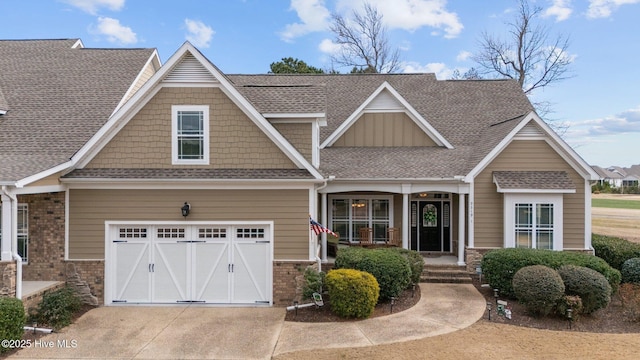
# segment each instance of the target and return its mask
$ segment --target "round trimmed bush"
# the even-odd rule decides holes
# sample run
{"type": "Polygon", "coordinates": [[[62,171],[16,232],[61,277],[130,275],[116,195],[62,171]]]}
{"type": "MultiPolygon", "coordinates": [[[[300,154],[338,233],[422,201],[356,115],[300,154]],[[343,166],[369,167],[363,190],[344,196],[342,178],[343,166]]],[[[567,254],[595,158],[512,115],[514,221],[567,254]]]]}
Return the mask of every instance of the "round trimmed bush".
{"type": "Polygon", "coordinates": [[[562,279],[558,273],[553,269],[542,265],[525,266],[517,271],[513,278],[513,288],[517,299],[532,313],[542,315],[549,315],[554,309],[556,304],[564,295],[565,287],[562,279]]]}
{"type": "Polygon", "coordinates": [[[373,275],[365,272],[353,269],[336,269],[328,272],[325,278],[325,285],[328,291],[332,311],[341,317],[350,318],[367,318],[372,314],[379,297],[379,286],[377,281],[373,275]]]}
{"type": "MultiPolygon", "coordinates": [[[[0,297],[0,340],[20,340],[24,333],[23,329],[25,322],[25,313],[22,301],[20,299],[5,297],[0,297]]],[[[0,346],[0,353],[11,349],[0,346]]]]}
{"type": "Polygon", "coordinates": [[[390,251],[393,251],[398,253],[405,257],[408,261],[410,266],[411,271],[411,275],[410,279],[412,284],[419,284],[421,275],[424,269],[424,259],[422,255],[417,251],[405,249],[403,248],[395,247],[387,249],[390,251]]]}
{"type": "Polygon", "coordinates": [[[365,249],[349,248],[342,251],[337,255],[335,263],[335,268],[349,268],[367,272],[373,275],[376,279],[380,288],[380,293],[379,300],[384,301],[398,296],[408,287],[411,282],[411,268],[407,259],[397,252],[390,249],[365,249]]]}
{"type": "Polygon", "coordinates": [[[608,305],[611,299],[612,289],[604,276],[596,271],[585,267],[570,265],[565,265],[558,268],[558,273],[561,277],[565,286],[565,291],[567,295],[576,295],[581,298],[583,307],[583,313],[589,314],[594,312],[599,309],[604,308],[608,305]]]}
{"type": "Polygon", "coordinates": [[[636,257],[626,260],[622,265],[621,271],[622,277],[622,282],[627,283],[631,283],[640,284],[640,257],[636,257]]]}

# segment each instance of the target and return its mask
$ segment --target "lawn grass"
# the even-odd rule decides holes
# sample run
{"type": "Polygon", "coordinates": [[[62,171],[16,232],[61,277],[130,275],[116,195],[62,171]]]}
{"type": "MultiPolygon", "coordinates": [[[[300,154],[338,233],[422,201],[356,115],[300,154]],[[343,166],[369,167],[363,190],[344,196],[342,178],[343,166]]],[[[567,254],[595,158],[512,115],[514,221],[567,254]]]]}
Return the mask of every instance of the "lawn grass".
{"type": "Polygon", "coordinates": [[[640,210],[640,201],[634,200],[605,199],[592,199],[592,206],[595,207],[611,208],[628,209],[635,209],[640,210]]]}

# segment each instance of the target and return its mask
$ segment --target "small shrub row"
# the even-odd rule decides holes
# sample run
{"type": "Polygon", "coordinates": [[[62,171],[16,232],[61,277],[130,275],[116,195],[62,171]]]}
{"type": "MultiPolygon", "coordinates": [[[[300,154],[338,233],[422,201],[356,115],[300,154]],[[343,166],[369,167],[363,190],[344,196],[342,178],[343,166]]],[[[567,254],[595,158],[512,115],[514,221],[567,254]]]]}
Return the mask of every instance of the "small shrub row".
{"type": "Polygon", "coordinates": [[[328,272],[325,279],[325,284],[327,288],[330,300],[330,305],[333,312],[342,317],[349,318],[367,318],[372,314],[378,301],[380,289],[375,277],[367,272],[351,269],[336,269],[328,272]]]}
{"type": "Polygon", "coordinates": [[[598,257],[587,254],[565,251],[558,251],[534,249],[510,248],[492,250],[485,254],[481,263],[483,274],[486,280],[492,288],[497,288],[503,296],[511,297],[515,296],[512,285],[513,277],[517,271],[526,266],[537,265],[544,265],[556,270],[563,265],[568,265],[583,266],[595,270],[601,274],[606,278],[615,293],[621,281],[621,275],[619,271],[608,265],[606,261],[598,257]]]}
{"type": "Polygon", "coordinates": [[[590,314],[599,309],[607,307],[611,299],[611,287],[603,275],[589,268],[571,265],[563,265],[557,271],[549,267],[541,265],[525,266],[517,271],[513,278],[513,288],[517,299],[531,312],[538,315],[548,315],[555,310],[558,314],[566,315],[566,311],[570,306],[575,314],[584,313],[590,314]]]}
{"type": "Polygon", "coordinates": [[[380,288],[380,300],[385,301],[398,296],[408,287],[411,282],[411,267],[408,260],[398,252],[390,249],[369,249],[352,247],[343,249],[337,254],[335,262],[335,269],[354,269],[370,273],[374,276],[378,283],[380,288]]]}
{"type": "MultiPolygon", "coordinates": [[[[25,314],[22,301],[19,299],[7,297],[0,297],[0,340],[20,340],[24,334],[25,314]]],[[[10,350],[11,348],[0,346],[0,353],[10,350]]]]}
{"type": "Polygon", "coordinates": [[[82,304],[80,299],[70,287],[64,287],[64,288],[44,294],[41,302],[38,306],[34,313],[30,314],[31,319],[41,324],[46,324],[54,329],[59,329],[70,324],[72,319],[73,314],[81,309],[82,304]]]}
{"type": "Polygon", "coordinates": [[[640,244],[631,242],[627,240],[616,237],[593,234],[592,237],[592,245],[595,251],[595,255],[603,259],[612,267],[616,269],[621,270],[624,262],[629,259],[633,258],[640,257],[640,244]]]}

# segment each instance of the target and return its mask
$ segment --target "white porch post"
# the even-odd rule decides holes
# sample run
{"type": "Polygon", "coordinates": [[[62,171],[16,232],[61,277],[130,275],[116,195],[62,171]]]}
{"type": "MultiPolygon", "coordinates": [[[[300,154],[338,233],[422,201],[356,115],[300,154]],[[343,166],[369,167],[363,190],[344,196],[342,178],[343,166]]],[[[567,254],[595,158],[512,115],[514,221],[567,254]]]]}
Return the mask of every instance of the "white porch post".
{"type": "Polygon", "coordinates": [[[3,192],[1,195],[1,202],[2,200],[1,209],[1,253],[0,260],[4,262],[5,261],[12,261],[12,236],[13,232],[12,229],[13,225],[12,214],[12,199],[7,195],[3,192]]]}
{"type": "Polygon", "coordinates": [[[409,235],[410,231],[409,224],[409,193],[403,193],[402,222],[402,247],[405,249],[409,249],[409,235]]]}
{"type": "Polygon", "coordinates": [[[458,218],[458,260],[457,264],[460,266],[466,265],[464,260],[465,236],[465,194],[459,193],[459,202],[458,207],[459,211],[458,218]]]}
{"type": "MultiPolygon", "coordinates": [[[[328,227],[328,221],[327,223],[328,218],[327,211],[327,193],[321,193],[321,210],[320,208],[321,216],[321,222],[323,225],[328,227]]],[[[327,233],[323,232],[321,235],[321,249],[322,251],[321,258],[323,262],[327,262],[327,233]]]]}

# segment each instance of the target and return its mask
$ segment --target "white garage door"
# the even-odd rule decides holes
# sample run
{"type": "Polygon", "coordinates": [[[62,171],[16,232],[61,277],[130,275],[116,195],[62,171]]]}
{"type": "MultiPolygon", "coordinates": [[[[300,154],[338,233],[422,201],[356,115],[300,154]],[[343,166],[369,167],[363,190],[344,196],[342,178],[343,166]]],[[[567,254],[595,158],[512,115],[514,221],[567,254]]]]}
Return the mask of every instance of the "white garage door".
{"type": "Polygon", "coordinates": [[[271,304],[272,292],[272,244],[270,224],[199,224],[159,224],[111,224],[107,226],[107,276],[105,280],[105,304],[114,303],[158,303],[173,304],[180,303],[241,304],[271,304]]]}

